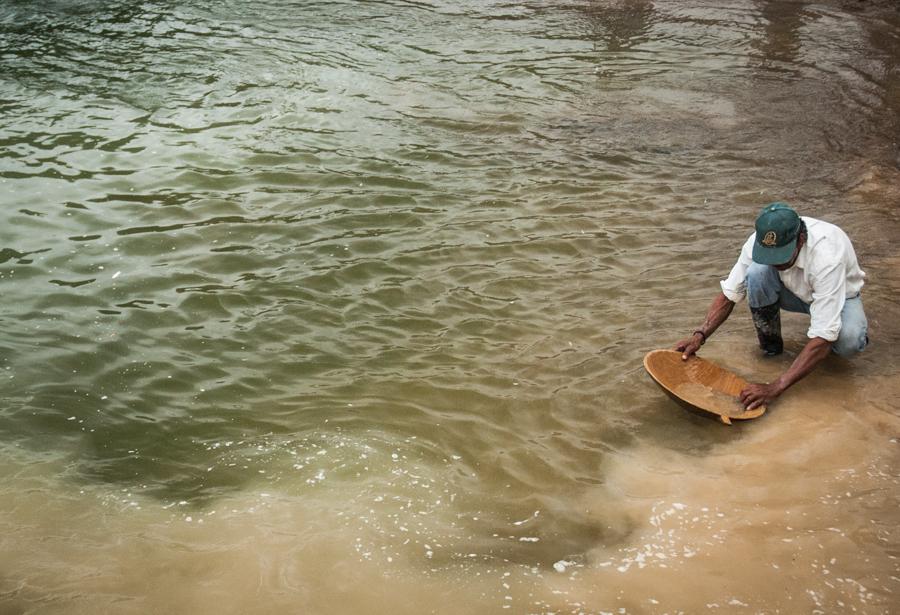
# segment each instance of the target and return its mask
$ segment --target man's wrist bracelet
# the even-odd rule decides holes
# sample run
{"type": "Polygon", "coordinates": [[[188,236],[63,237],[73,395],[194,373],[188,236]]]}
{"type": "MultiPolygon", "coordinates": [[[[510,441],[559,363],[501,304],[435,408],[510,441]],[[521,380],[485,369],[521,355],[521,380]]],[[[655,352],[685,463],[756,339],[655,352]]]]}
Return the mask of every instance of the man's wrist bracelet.
{"type": "Polygon", "coordinates": [[[704,344],[707,339],[707,335],[701,330],[698,329],[693,332],[693,334],[700,334],[702,338],[701,343],[701,345],[704,344]]]}

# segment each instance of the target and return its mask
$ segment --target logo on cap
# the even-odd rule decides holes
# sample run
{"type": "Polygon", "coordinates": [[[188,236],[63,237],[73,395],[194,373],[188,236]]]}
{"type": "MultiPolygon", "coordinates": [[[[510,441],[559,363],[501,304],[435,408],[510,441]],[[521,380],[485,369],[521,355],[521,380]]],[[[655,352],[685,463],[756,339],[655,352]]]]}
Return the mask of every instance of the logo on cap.
{"type": "Polygon", "coordinates": [[[775,231],[768,231],[765,235],[761,242],[761,243],[767,247],[772,247],[776,245],[777,241],[777,237],[775,231]]]}

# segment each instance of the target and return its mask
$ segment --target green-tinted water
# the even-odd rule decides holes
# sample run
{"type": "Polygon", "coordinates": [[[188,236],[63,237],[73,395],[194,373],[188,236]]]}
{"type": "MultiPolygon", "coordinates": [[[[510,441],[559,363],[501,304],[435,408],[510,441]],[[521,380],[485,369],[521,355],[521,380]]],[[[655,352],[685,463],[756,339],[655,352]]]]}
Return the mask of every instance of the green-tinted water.
{"type": "MultiPolygon", "coordinates": [[[[898,595],[898,425],[896,267],[900,101],[900,14],[893,2],[472,2],[106,1],[0,2],[0,472],[0,613],[310,613],[689,612],[717,608],[752,612],[889,611],[898,595]],[[834,360],[785,396],[765,419],[728,430],[674,407],[643,374],[640,357],[695,329],[762,204],[779,198],[848,230],[870,279],[864,293],[874,344],[851,363],[834,360]]],[[[737,312],[703,351],[752,379],[767,380],[784,370],[804,341],[805,325],[789,320],[788,355],[774,364],[757,359],[749,318],[737,312]]]]}

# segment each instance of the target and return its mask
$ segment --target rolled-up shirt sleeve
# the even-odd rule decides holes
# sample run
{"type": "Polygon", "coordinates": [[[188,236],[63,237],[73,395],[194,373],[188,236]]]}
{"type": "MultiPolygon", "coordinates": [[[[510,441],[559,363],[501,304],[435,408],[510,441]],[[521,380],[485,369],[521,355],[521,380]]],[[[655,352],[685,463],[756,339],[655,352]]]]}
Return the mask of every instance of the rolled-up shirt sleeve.
{"type": "Polygon", "coordinates": [[[826,264],[815,273],[816,284],[812,294],[812,301],[810,305],[810,326],[808,332],[808,338],[820,337],[832,343],[837,339],[841,329],[841,315],[846,299],[846,268],[844,262],[839,259],[826,264]]]}
{"type": "Polygon", "coordinates": [[[752,250],[755,233],[748,238],[742,248],[741,252],[728,277],[720,282],[721,288],[724,295],[732,302],[737,303],[743,301],[746,296],[746,282],[747,272],[752,262],[752,250]]]}

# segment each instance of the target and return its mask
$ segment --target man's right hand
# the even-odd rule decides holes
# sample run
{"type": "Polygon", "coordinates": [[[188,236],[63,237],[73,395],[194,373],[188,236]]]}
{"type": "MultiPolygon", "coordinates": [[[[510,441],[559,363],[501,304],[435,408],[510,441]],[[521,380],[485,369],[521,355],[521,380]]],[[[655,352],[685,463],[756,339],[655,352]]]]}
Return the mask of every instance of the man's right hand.
{"type": "Polygon", "coordinates": [[[682,340],[675,346],[675,350],[682,352],[682,360],[686,360],[697,352],[702,345],[704,340],[700,334],[696,333],[682,340]]]}
{"type": "Polygon", "coordinates": [[[675,350],[682,352],[682,360],[686,360],[696,353],[705,342],[728,317],[731,313],[735,304],[724,293],[720,292],[710,305],[706,318],[702,326],[689,337],[681,341],[675,346],[675,350]]]}

